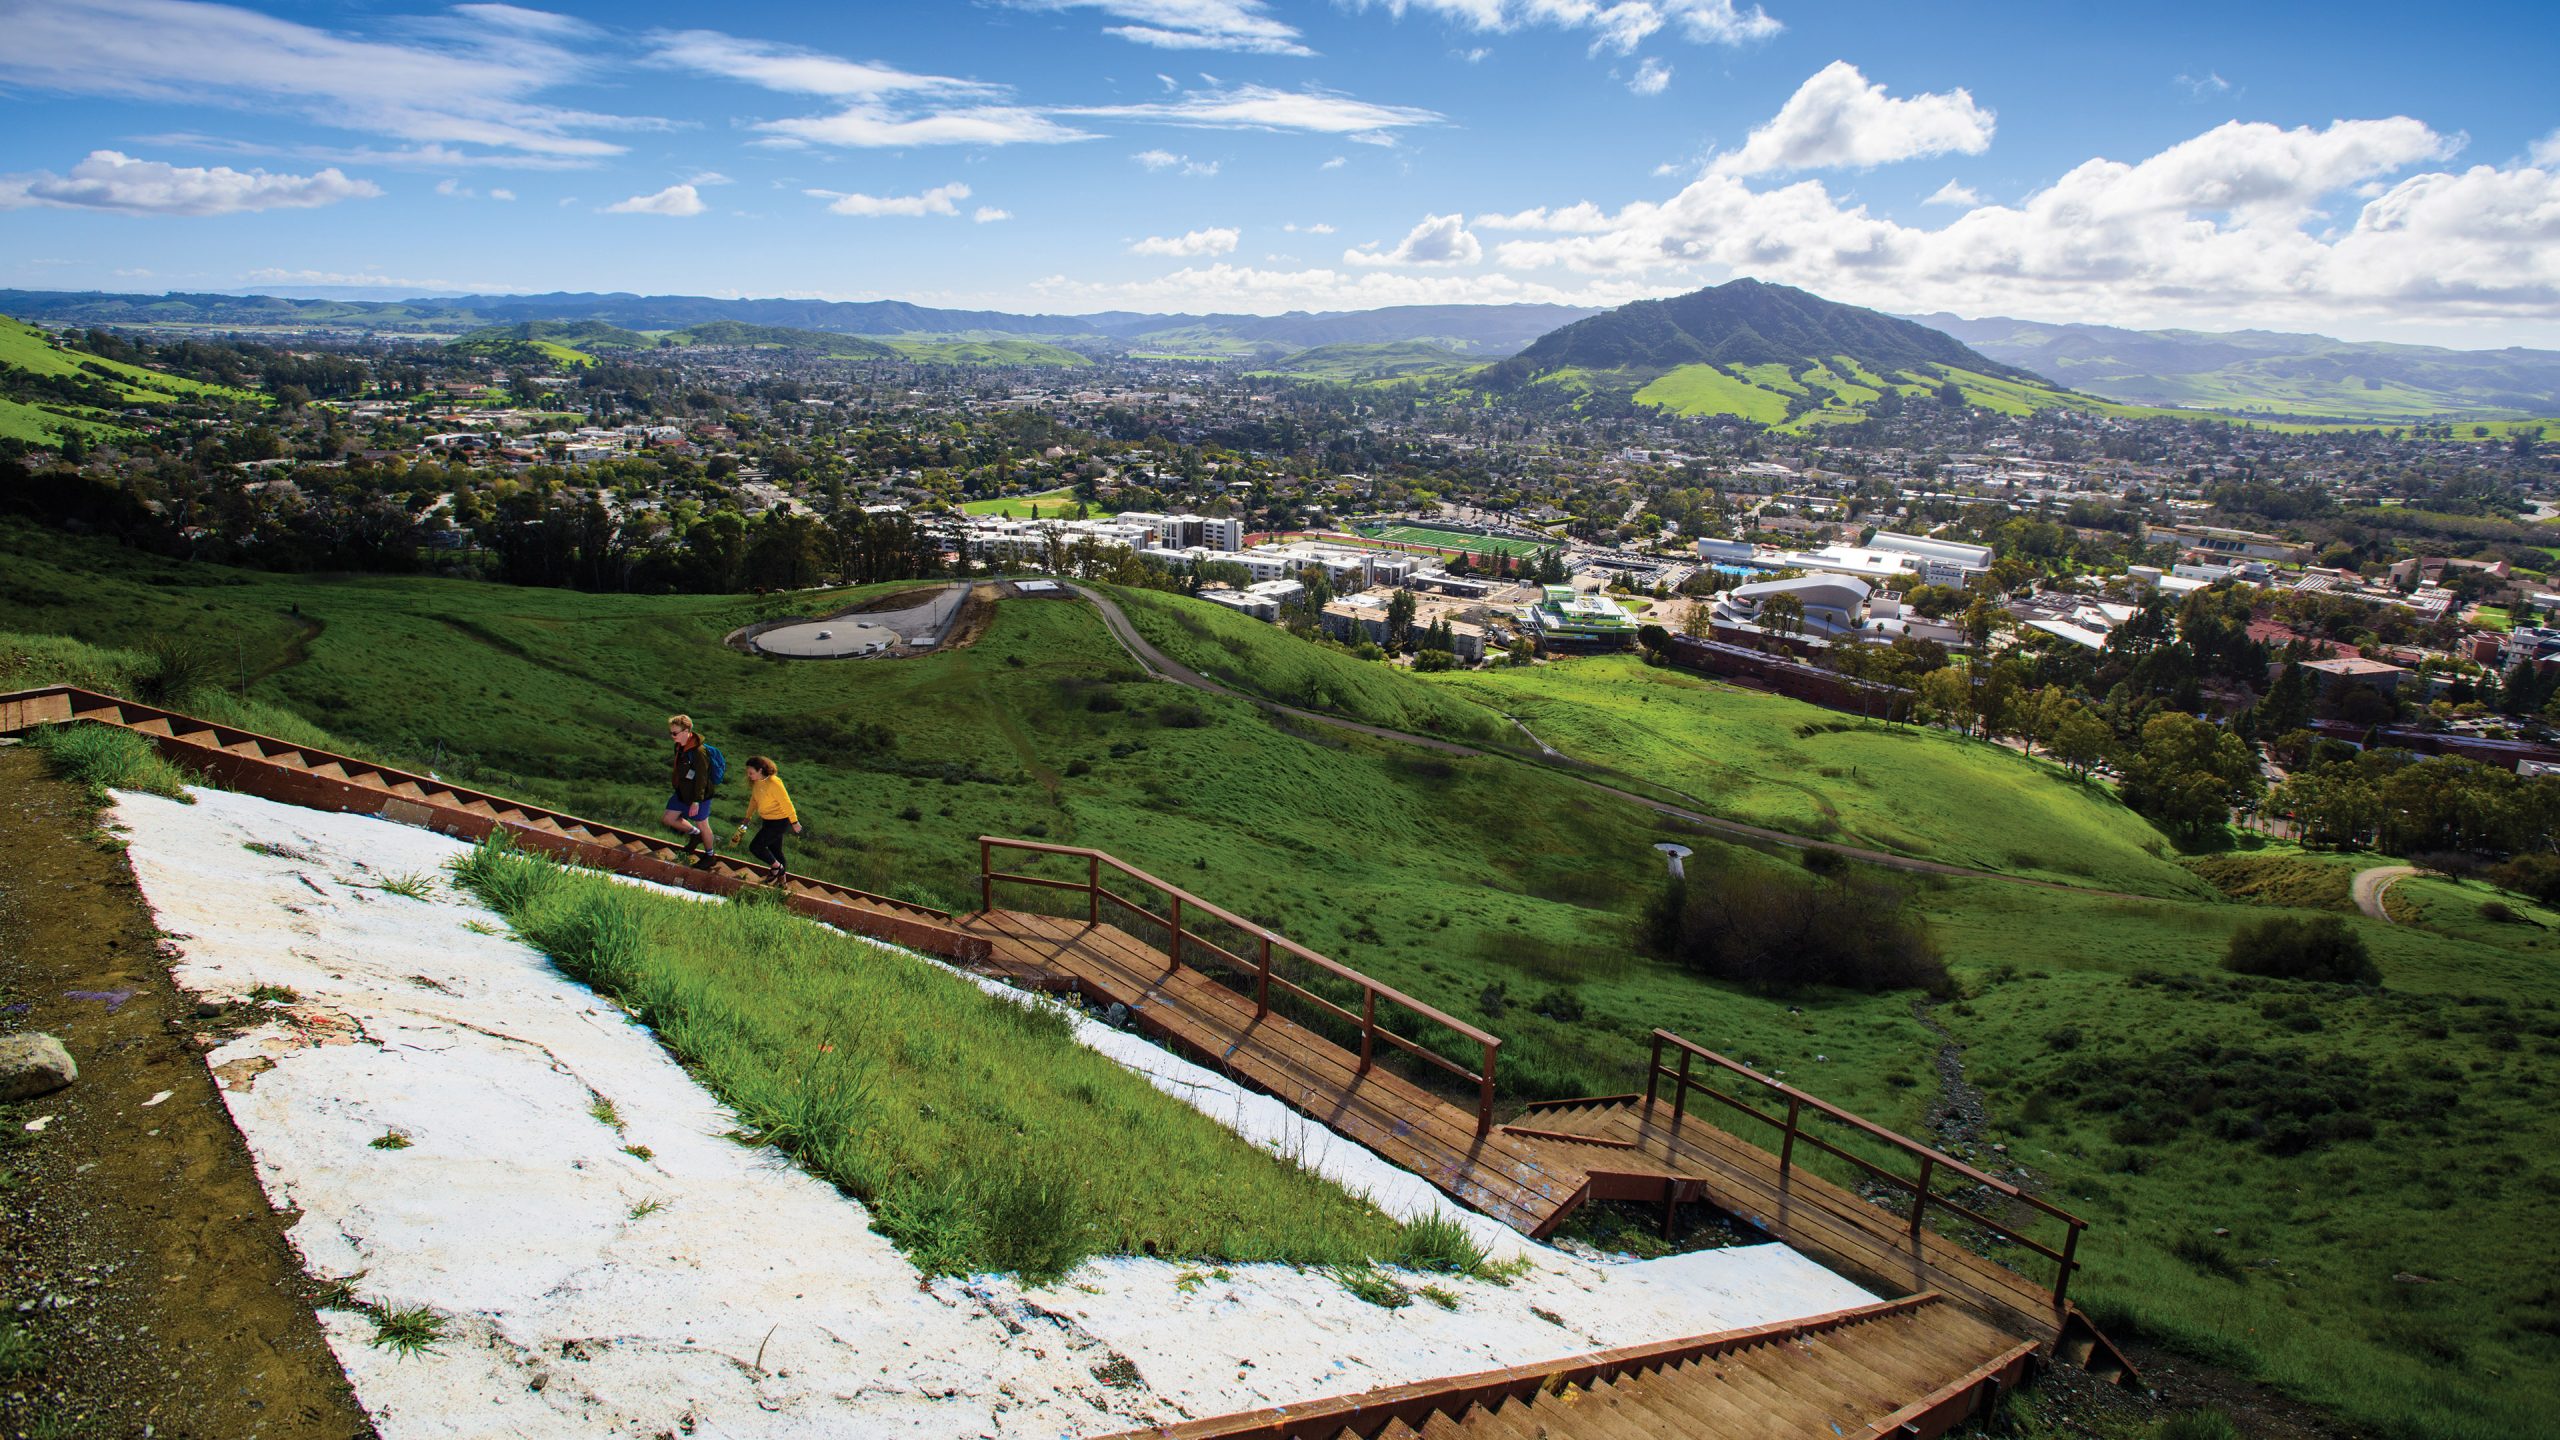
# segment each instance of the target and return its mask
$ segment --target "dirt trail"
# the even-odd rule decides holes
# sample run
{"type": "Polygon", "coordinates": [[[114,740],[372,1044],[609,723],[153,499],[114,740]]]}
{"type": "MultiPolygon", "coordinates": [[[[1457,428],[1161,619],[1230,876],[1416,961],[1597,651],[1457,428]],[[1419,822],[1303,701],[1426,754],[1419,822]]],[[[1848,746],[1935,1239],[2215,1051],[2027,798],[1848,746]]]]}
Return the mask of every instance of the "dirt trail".
{"type": "Polygon", "coordinates": [[[170,984],[155,928],[122,855],[89,839],[94,820],[80,792],[49,776],[32,750],[8,746],[0,754],[0,1028],[52,1032],[72,1050],[81,1078],[64,1091],[0,1109],[0,1327],[20,1323],[41,1351],[40,1368],[0,1379],[0,1433],[333,1440],[373,1434],[312,1314],[308,1280],[283,1236],[288,1217],[272,1212],[189,1031],[206,1024],[170,984]],[[39,1133],[24,1126],[52,1116],[39,1133]]]}

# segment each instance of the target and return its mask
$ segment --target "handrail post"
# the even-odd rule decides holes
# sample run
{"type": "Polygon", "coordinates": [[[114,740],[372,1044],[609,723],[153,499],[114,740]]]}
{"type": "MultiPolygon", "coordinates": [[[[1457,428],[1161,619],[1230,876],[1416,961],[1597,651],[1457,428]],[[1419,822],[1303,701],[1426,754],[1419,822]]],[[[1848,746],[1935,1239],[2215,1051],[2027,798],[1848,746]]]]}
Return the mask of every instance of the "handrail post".
{"type": "Polygon", "coordinates": [[[1789,1098],[1788,1118],[1783,1140],[1781,1156],[1781,1185],[1785,1183],[1791,1171],[1792,1154],[1799,1128],[1801,1102],[1799,1098],[1791,1094],[1789,1098]]]}
{"type": "Polygon", "coordinates": [[[1690,1073],[1693,1053],[1684,1047],[1681,1053],[1680,1065],[1676,1082],[1673,1127],[1676,1131],[1684,1118],[1686,1102],[1691,1083],[1690,1073]]]}
{"type": "Polygon", "coordinates": [[[1376,993],[1374,988],[1363,986],[1363,1010],[1362,1014],[1360,1059],[1358,1073],[1364,1074],[1371,1068],[1374,1042],[1374,1016],[1376,993]]]}
{"type": "Polygon", "coordinates": [[[982,911],[991,913],[993,909],[992,900],[992,841],[983,836],[980,841],[982,870],[982,911]]]}
{"type": "Polygon", "coordinates": [[[1183,917],[1182,898],[1179,892],[1171,892],[1170,897],[1170,909],[1171,931],[1169,946],[1170,958],[1173,966],[1178,967],[1181,961],[1183,934],[1183,917]]]}
{"type": "Polygon", "coordinates": [[[1921,1232],[1924,1213],[1931,1193],[1931,1184],[1936,1156],[1924,1152],[1918,1182],[1914,1192],[1912,1211],[1909,1222],[1909,1232],[1912,1239],[1917,1241],[1921,1232]]]}
{"type": "Polygon", "coordinates": [[[1495,1076],[1500,1040],[1488,1039],[1482,1043],[1483,1068],[1479,1081],[1479,1111],[1477,1133],[1481,1137],[1489,1130],[1495,1087],[1495,1076]]]}
{"type": "Polygon", "coordinates": [[[1099,852],[1088,855],[1088,876],[1089,924],[1098,926],[1100,897],[1099,874],[1099,852]]]}
{"type": "Polygon", "coordinates": [[[1662,1034],[1658,1029],[1653,1036],[1651,1056],[1648,1065],[1645,1109],[1648,1116],[1656,1102],[1660,1075],[1663,1044],[1662,1034]]]}
{"type": "Polygon", "coordinates": [[[1269,1009],[1272,939],[1268,932],[1262,932],[1259,938],[1259,962],[1257,974],[1256,1015],[1257,1020],[1267,1016],[1269,1009]]]}
{"type": "Polygon", "coordinates": [[[2067,1227],[2066,1239],[2053,1292],[2056,1309],[2060,1310],[2064,1305],[2070,1282],[2076,1263],[2076,1249],[2083,1225],[2076,1221],[2067,1227]]]}

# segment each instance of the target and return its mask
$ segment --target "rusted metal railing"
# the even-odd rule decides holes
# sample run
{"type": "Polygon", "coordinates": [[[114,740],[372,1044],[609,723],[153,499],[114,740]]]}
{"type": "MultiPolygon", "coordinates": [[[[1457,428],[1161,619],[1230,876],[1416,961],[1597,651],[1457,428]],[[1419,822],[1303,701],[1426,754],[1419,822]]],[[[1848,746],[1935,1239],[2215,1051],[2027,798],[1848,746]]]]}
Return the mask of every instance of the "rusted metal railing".
{"type": "Polygon", "coordinates": [[[1269,1014],[1275,991],[1305,1003],[1355,1028],[1359,1037],[1358,1072],[1365,1075],[1374,1065],[1380,1041],[1475,1086],[1478,1135],[1490,1129],[1499,1038],[1104,852],[1090,848],[981,835],[981,901],[992,911],[997,883],[1011,883],[1086,894],[1088,923],[1101,924],[1105,903],[1163,929],[1169,937],[1166,949],[1173,965],[1212,956],[1248,982],[1257,1020],[1269,1014]],[[1479,1049],[1480,1068],[1472,1069],[1379,1022],[1380,1001],[1440,1026],[1479,1049]],[[998,871],[993,856],[998,849],[1083,859],[1086,863],[1082,880],[998,871]],[[1275,955],[1292,958],[1358,988],[1361,1001],[1357,1012],[1295,982],[1275,971],[1275,955]],[[1159,914],[1104,884],[1106,868],[1161,893],[1166,913],[1159,914]],[[1241,955],[1199,932],[1199,917],[1207,917],[1251,938],[1253,955],[1241,955]]]}
{"type": "Polygon", "coordinates": [[[1779,1156],[1782,1181],[1792,1172],[1799,1141],[1849,1163],[1882,1182],[1910,1193],[1908,1232],[1916,1243],[1931,1208],[1947,1211],[2055,1263],[2058,1269],[2051,1289],[2056,1310],[2063,1308],[2085,1220],[1964,1162],[1664,1030],[1655,1029],[1643,1103],[1648,1118],[1659,1103],[1662,1081],[1672,1081],[1672,1127],[1681,1125],[1693,1090],[1772,1127],[1781,1137],[1779,1156]],[[2058,1249],[1935,1191],[1933,1184],[1944,1172],[2062,1223],[2067,1229],[2058,1249]],[[1804,1128],[1808,1117],[1828,1120],[1919,1163],[1916,1178],[1875,1162],[1804,1128]],[[1725,1072],[1785,1103],[1784,1115],[1770,1113],[1697,1077],[1693,1068],[1702,1061],[1710,1072],[1725,1072]],[[1677,1067],[1665,1063],[1666,1049],[1677,1054],[1677,1067]]]}

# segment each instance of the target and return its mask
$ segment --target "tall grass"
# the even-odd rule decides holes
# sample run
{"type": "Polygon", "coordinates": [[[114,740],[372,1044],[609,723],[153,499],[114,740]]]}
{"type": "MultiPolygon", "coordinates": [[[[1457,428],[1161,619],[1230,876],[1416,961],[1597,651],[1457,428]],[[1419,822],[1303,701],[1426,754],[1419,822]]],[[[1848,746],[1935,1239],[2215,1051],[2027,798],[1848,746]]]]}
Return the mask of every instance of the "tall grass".
{"type": "Polygon", "coordinates": [[[1482,1257],[1455,1225],[1429,1221],[1407,1228],[1290,1160],[1265,1153],[1076,1041],[1061,1011],[989,996],[964,980],[809,923],[757,898],[712,907],[646,892],[492,843],[455,862],[457,879],[572,975],[619,999],[744,1119],[748,1132],[871,1206],[875,1227],[929,1274],[1012,1271],[1036,1282],[1056,1279],[1092,1255],[1136,1253],[1208,1261],[1353,1266],[1382,1261],[1435,1269],[1481,1269],[1482,1257]]]}
{"type": "Polygon", "coordinates": [[[91,722],[44,725],[30,732],[27,741],[44,756],[59,775],[85,788],[93,804],[105,804],[110,790],[138,791],[185,800],[186,775],[161,755],[146,738],[128,731],[91,722]]]}

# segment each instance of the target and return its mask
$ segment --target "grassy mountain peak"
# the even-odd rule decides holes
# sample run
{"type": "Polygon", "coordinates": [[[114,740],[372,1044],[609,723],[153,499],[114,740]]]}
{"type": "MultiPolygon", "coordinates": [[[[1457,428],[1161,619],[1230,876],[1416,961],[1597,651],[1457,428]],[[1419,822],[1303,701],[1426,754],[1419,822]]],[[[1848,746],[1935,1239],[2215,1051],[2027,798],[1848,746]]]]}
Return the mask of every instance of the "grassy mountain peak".
{"type": "Polygon", "coordinates": [[[1845,357],[1877,372],[1940,365],[2002,378],[2033,381],[2038,378],[1986,357],[1940,331],[1864,308],[1834,302],[1799,289],[1745,278],[1668,299],[1635,302],[1555,330],[1487,373],[1487,385],[1508,389],[1563,369],[1665,372],[1690,363],[1720,366],[1790,365],[1831,356],[1845,357]]]}

